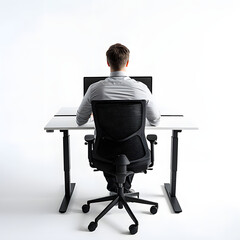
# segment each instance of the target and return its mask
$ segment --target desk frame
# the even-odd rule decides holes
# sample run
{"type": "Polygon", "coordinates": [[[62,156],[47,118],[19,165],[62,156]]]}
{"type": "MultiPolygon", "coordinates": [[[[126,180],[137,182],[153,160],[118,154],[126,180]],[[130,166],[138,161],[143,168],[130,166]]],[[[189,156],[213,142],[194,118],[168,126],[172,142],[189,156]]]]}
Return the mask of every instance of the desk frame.
{"type": "Polygon", "coordinates": [[[177,174],[178,156],[178,133],[182,131],[183,130],[173,130],[172,132],[171,151],[171,163],[170,184],[165,182],[164,186],[167,193],[168,198],[173,209],[175,213],[179,213],[183,211],[182,210],[176,196],[176,180],[177,174]]]}
{"type": "Polygon", "coordinates": [[[65,191],[65,195],[63,199],[62,203],[59,210],[60,213],[64,213],[66,212],[71,199],[72,194],[74,190],[76,183],[71,183],[70,174],[70,155],[69,140],[70,134],[69,136],[68,130],[60,130],[60,132],[63,132],[63,155],[64,173],[65,191]]]}
{"type": "MultiPolygon", "coordinates": [[[[166,189],[167,196],[174,212],[178,213],[182,212],[182,210],[176,196],[176,188],[178,157],[178,133],[183,131],[181,130],[172,130],[171,153],[170,179],[170,183],[164,183],[165,191],[166,189]]],[[[62,201],[59,211],[61,213],[65,213],[66,212],[72,196],[76,183],[71,183],[70,166],[70,138],[69,131],[67,130],[60,130],[60,132],[63,132],[63,158],[64,174],[64,178],[65,194],[62,201]]],[[[47,132],[54,132],[49,130],[48,130],[47,132]]]]}

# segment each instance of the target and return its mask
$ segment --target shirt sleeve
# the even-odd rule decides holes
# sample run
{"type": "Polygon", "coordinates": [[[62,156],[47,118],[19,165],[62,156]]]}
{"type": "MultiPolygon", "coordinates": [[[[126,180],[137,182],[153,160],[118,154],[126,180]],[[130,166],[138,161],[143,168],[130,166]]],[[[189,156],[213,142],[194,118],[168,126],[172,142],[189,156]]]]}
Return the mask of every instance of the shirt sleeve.
{"type": "Polygon", "coordinates": [[[91,103],[91,86],[90,86],[87,91],[77,111],[76,116],[76,121],[79,126],[85,124],[89,119],[91,115],[92,110],[91,103]]]}
{"type": "Polygon", "coordinates": [[[155,126],[157,126],[159,124],[161,115],[160,112],[158,105],[155,98],[154,97],[149,90],[148,88],[147,91],[147,100],[148,98],[146,109],[146,117],[150,124],[150,125],[155,126]]]}

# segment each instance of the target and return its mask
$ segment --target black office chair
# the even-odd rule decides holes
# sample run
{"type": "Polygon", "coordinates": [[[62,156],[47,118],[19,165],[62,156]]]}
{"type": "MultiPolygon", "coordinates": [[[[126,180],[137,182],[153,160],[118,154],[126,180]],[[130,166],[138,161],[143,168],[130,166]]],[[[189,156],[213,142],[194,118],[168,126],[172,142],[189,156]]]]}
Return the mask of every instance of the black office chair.
{"type": "Polygon", "coordinates": [[[89,211],[91,203],[110,201],[112,202],[95,218],[95,221],[91,222],[88,227],[89,231],[94,231],[98,225],[98,221],[113,207],[117,204],[119,209],[124,207],[134,222],[129,228],[131,234],[137,233],[138,229],[138,222],[127,202],[132,202],[152,205],[149,211],[153,214],[157,213],[158,207],[158,203],[145,200],[131,196],[136,194],[139,198],[139,194],[124,193],[124,189],[123,185],[128,175],[134,173],[145,172],[153,166],[154,160],[153,147],[156,143],[157,137],[156,135],[148,135],[147,138],[150,142],[151,146],[151,152],[148,148],[144,132],[145,126],[146,108],[146,104],[145,100],[104,100],[100,101],[92,101],[92,108],[96,130],[96,140],[93,135],[86,135],[85,140],[88,145],[88,155],[90,166],[107,173],[115,176],[118,187],[118,191],[116,195],[96,199],[88,201],[82,208],[83,212],[86,213],[89,211]]]}

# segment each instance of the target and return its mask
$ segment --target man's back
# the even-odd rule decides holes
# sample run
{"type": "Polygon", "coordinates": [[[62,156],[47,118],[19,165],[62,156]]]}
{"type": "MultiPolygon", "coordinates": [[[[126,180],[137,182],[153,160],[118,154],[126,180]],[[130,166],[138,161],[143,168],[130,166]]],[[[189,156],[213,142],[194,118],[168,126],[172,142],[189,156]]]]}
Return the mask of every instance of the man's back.
{"type": "Polygon", "coordinates": [[[91,114],[91,101],[94,100],[142,100],[140,99],[146,100],[147,104],[146,109],[147,107],[147,118],[152,125],[156,125],[160,118],[160,113],[154,101],[151,93],[145,84],[142,83],[128,77],[125,72],[121,71],[116,71],[111,73],[110,77],[103,80],[95,83],[91,85],[86,93],[82,102],[77,112],[77,122],[79,126],[87,122],[91,114]]]}

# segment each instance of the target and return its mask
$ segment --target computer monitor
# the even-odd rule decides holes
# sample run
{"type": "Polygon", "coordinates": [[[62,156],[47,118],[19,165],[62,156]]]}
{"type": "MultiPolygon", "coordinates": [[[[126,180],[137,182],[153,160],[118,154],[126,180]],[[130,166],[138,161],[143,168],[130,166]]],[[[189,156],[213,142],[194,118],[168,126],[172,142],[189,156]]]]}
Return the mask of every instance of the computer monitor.
{"type": "MultiPolygon", "coordinates": [[[[108,77],[84,77],[84,96],[87,90],[90,85],[101,80],[103,80],[107,78],[108,77]]],[[[136,80],[137,81],[139,81],[143,83],[148,87],[151,92],[152,92],[152,77],[150,76],[131,76],[133,77],[129,77],[136,80]]]]}

